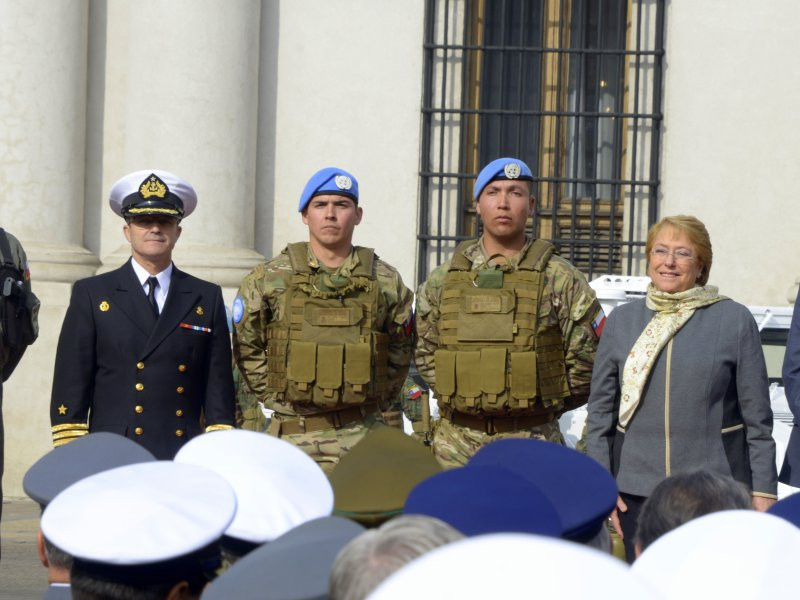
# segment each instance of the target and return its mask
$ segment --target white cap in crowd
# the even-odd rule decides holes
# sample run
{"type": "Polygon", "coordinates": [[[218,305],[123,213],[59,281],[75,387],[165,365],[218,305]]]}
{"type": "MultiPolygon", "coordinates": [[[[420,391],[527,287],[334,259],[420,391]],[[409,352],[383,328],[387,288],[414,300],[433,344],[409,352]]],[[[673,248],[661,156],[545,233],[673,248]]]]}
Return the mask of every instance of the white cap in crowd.
{"type": "MultiPolygon", "coordinates": [[[[256,545],[271,541],[306,521],[331,515],[334,503],[334,495],[330,483],[321,468],[304,452],[286,441],[261,433],[243,430],[223,430],[210,432],[192,439],[179,450],[174,460],[179,463],[200,465],[214,471],[227,480],[236,492],[238,505],[237,514],[225,533],[226,537],[256,545]]],[[[223,540],[223,545],[230,549],[229,540],[223,540]]]]}
{"type": "Polygon", "coordinates": [[[502,598],[539,598],[556,599],[591,598],[597,600],[636,600],[661,598],[658,593],[636,577],[625,563],[607,554],[580,544],[555,538],[519,533],[498,533],[467,538],[432,550],[403,567],[378,586],[368,598],[372,600],[392,600],[400,598],[448,598],[471,599],[502,598]]]}
{"type": "Polygon", "coordinates": [[[119,467],[87,477],[68,487],[50,502],[42,516],[41,527],[45,536],[57,546],[76,558],[125,578],[124,573],[137,573],[137,578],[146,580],[148,569],[163,570],[159,564],[190,555],[216,543],[233,519],[236,509],[236,498],[233,490],[226,480],[209,469],[166,461],[155,461],[119,467]]]}
{"type": "Polygon", "coordinates": [[[797,587],[792,575],[800,557],[800,529],[779,517],[750,510],[733,510],[712,513],[690,521],[655,540],[633,564],[632,571],[661,591],[665,599],[681,600],[719,598],[734,599],[787,598],[797,596],[797,587]]]}

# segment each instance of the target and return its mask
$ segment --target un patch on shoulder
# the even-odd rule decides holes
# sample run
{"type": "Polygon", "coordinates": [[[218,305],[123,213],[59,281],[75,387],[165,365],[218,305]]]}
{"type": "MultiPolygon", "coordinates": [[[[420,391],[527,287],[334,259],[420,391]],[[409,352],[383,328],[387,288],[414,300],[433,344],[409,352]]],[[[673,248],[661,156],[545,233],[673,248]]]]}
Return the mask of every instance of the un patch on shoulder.
{"type": "Polygon", "coordinates": [[[244,307],[242,297],[237,295],[233,303],[232,312],[232,318],[234,323],[239,323],[243,317],[244,311],[244,307]]]}

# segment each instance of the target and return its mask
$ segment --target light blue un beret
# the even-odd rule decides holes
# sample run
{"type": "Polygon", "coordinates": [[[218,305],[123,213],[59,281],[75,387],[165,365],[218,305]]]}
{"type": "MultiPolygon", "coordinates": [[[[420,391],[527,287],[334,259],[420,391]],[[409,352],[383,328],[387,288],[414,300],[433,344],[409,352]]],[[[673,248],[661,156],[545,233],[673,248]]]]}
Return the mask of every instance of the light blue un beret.
{"type": "Polygon", "coordinates": [[[301,213],[307,206],[312,197],[323,194],[331,194],[344,196],[350,198],[357,204],[358,202],[358,183],[354,176],[342,169],[334,167],[327,167],[315,173],[308,181],[301,195],[298,210],[301,213]]]}
{"type": "Polygon", "coordinates": [[[528,165],[520,159],[509,157],[499,158],[491,162],[482,169],[477,178],[474,187],[473,197],[476,201],[485,187],[490,182],[497,179],[515,179],[531,181],[533,180],[532,172],[528,165]]]}

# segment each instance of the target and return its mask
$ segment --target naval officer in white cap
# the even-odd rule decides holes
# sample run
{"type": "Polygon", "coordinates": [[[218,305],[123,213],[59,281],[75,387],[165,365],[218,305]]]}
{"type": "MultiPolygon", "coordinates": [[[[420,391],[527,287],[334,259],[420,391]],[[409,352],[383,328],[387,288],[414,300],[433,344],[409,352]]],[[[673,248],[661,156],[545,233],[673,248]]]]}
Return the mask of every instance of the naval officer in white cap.
{"type": "Polygon", "coordinates": [[[59,446],[92,431],[107,431],[123,435],[145,446],[157,459],[171,459],[185,442],[204,431],[232,428],[234,420],[234,392],[231,368],[231,348],[221,288],[180,271],[172,262],[172,251],[181,233],[180,222],[196,208],[197,196],[191,185],[174,174],[161,170],[145,170],[128,174],[113,185],[109,200],[112,210],[126,220],[122,230],[131,247],[133,257],[117,270],[76,282],[58,342],[50,411],[54,445],[59,446]]]}
{"type": "Polygon", "coordinates": [[[203,467],[166,461],[154,461],[119,467],[90,476],[66,488],[53,499],[42,514],[41,527],[45,536],[74,557],[71,571],[72,597],[77,600],[97,599],[122,600],[133,598],[160,600],[197,599],[207,583],[212,580],[221,564],[219,539],[234,517],[237,504],[235,492],[223,477],[203,467]]]}

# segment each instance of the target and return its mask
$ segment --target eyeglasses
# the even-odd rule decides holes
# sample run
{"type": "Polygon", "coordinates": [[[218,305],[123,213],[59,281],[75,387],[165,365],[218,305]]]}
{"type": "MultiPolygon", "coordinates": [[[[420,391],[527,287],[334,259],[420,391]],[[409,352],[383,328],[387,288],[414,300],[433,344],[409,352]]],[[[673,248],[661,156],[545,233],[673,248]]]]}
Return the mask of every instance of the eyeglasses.
{"type": "Polygon", "coordinates": [[[693,261],[695,258],[689,250],[683,249],[678,249],[671,252],[667,248],[659,247],[651,250],[651,255],[655,258],[665,261],[671,255],[676,263],[687,263],[693,261]]]}

